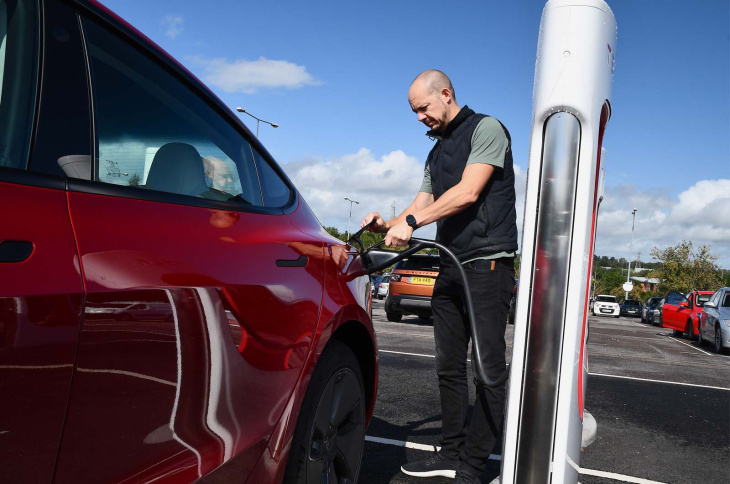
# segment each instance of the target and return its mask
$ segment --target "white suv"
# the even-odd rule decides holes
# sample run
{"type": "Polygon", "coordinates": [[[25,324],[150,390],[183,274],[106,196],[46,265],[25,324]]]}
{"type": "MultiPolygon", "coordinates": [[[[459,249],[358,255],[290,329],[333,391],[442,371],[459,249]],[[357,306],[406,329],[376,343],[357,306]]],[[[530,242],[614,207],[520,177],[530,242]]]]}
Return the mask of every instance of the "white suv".
{"type": "Polygon", "coordinates": [[[597,295],[593,307],[593,315],[606,315],[610,316],[619,317],[620,313],[620,309],[619,305],[615,296],[607,295],[597,295]]]}

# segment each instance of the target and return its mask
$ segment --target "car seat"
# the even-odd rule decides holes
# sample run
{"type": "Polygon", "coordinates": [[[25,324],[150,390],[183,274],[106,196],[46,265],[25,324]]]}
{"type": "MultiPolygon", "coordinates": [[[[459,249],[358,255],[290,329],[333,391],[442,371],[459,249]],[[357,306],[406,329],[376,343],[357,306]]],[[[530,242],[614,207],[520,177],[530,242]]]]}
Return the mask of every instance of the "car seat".
{"type": "Polygon", "coordinates": [[[164,145],[157,151],[152,161],[145,186],[149,189],[191,196],[199,196],[208,190],[201,157],[196,148],[186,143],[172,142],[164,145]]]}

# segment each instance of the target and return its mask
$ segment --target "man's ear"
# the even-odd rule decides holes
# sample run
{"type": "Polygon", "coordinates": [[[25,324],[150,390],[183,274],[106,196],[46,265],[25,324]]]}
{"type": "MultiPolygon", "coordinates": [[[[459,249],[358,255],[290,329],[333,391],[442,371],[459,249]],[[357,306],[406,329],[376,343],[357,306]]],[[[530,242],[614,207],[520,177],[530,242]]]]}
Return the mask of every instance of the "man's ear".
{"type": "Polygon", "coordinates": [[[441,91],[441,95],[444,100],[449,105],[452,101],[452,97],[451,93],[448,88],[443,88],[441,91]]]}

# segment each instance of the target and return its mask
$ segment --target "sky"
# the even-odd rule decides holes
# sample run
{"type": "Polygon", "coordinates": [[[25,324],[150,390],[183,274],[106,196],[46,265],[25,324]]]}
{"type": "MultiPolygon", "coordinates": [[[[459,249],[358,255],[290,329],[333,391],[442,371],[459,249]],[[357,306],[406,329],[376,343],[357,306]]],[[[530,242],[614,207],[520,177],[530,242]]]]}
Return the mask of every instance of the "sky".
{"type": "MultiPolygon", "coordinates": [[[[499,118],[512,136],[518,203],[518,228],[522,225],[532,107],[532,94],[538,34],[544,2],[536,0],[435,2],[430,0],[310,2],[282,0],[275,2],[221,0],[203,3],[186,0],[101,0],[107,6],[163,48],[209,86],[232,110],[239,105],[259,118],[279,124],[277,129],[260,122],[259,138],[296,185],[323,225],[353,232],[367,213],[375,210],[388,217],[407,208],[420,187],[425,159],[433,144],[407,102],[408,87],[415,76],[429,67],[442,70],[451,78],[460,105],[499,118]]],[[[708,244],[723,268],[730,269],[730,0],[679,1],[675,0],[608,0],[619,26],[610,118],[604,139],[605,192],[599,213],[595,253],[600,256],[635,258],[651,263],[651,248],[665,249],[687,239],[697,248],[708,244]],[[631,211],[637,209],[633,234],[631,211]]],[[[239,114],[254,134],[258,126],[254,118],[239,114]]],[[[432,239],[436,230],[424,226],[416,235],[432,239]]]]}

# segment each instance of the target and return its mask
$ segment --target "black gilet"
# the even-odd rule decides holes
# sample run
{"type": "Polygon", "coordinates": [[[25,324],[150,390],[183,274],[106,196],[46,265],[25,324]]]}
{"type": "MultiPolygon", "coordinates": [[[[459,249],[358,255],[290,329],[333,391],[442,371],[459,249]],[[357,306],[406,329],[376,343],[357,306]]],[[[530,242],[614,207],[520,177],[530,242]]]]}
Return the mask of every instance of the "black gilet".
{"type": "MultiPolygon", "coordinates": [[[[512,252],[518,249],[517,235],[513,162],[511,146],[511,138],[506,128],[500,123],[509,142],[504,161],[504,168],[496,168],[485,188],[474,203],[459,213],[438,221],[436,240],[454,252],[462,261],[503,251],[512,252]]],[[[471,138],[478,124],[486,115],[476,113],[465,105],[442,133],[428,132],[429,136],[439,138],[429,154],[426,162],[430,171],[433,194],[435,201],[448,190],[460,182],[471,150],[471,138]]]]}

